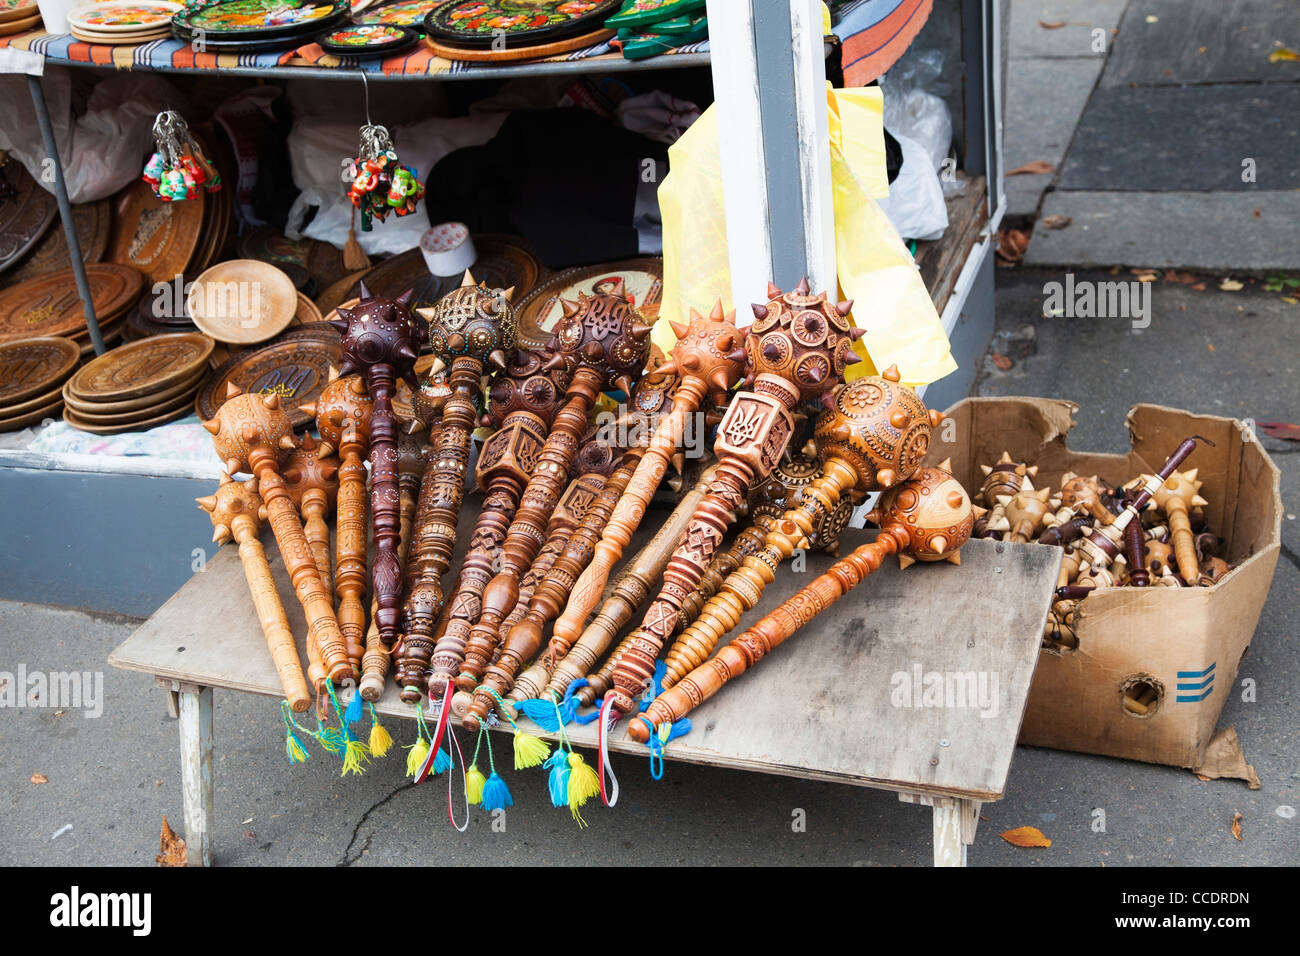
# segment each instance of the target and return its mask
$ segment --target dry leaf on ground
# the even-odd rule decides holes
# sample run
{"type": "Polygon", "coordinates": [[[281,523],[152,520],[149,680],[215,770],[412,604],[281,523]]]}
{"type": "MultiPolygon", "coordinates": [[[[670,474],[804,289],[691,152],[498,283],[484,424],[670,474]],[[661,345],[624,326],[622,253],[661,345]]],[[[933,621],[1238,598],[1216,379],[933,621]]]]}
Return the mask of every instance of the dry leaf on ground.
{"type": "Polygon", "coordinates": [[[1043,848],[1052,846],[1052,841],[1036,828],[1031,826],[1025,826],[1005,831],[1000,834],[1002,838],[1013,845],[1023,848],[1043,848]]]}
{"type": "Polygon", "coordinates": [[[1223,291],[1239,291],[1244,287],[1243,283],[1226,277],[1220,284],[1219,289],[1223,291]]]}
{"type": "Polygon", "coordinates": [[[1141,283],[1153,282],[1158,276],[1152,272],[1144,272],[1137,274],[1136,279],[1141,283]]]}
{"type": "Polygon", "coordinates": [[[1188,272],[1179,272],[1173,269],[1167,269],[1164,274],[1165,281],[1188,285],[1194,285],[1198,280],[1195,276],[1188,272]]]}
{"type": "Polygon", "coordinates": [[[1041,174],[1054,172],[1055,168],[1053,164],[1043,160],[1036,160],[1025,164],[1009,171],[1004,175],[1009,176],[1021,174],[1041,174]]]}
{"type": "Polygon", "coordinates": [[[1206,284],[1203,282],[1199,282],[1191,287],[1195,291],[1206,291],[1206,284]]]}
{"type": "Polygon", "coordinates": [[[1005,371],[1009,370],[1014,364],[1012,359],[1001,353],[994,351],[991,357],[993,362],[1000,370],[1005,371]]]}
{"type": "Polygon", "coordinates": [[[30,783],[39,785],[48,783],[48,778],[43,774],[38,772],[31,775],[30,779],[30,783]]]}
{"type": "Polygon", "coordinates": [[[1022,258],[1029,242],[1029,235],[1021,230],[1009,229],[998,231],[997,238],[996,256],[1006,262],[1011,263],[1018,263],[1022,258]]]}
{"type": "Polygon", "coordinates": [[[1258,422],[1257,427],[1270,437],[1283,440],[1300,441],[1300,425],[1287,422],[1258,422]]]}
{"type": "Polygon", "coordinates": [[[1062,28],[1066,25],[1066,21],[1053,21],[1051,22],[1040,20],[1039,19],[1038,24],[1043,29],[1053,30],[1062,28]]]}
{"type": "Polygon", "coordinates": [[[1072,217],[1061,215],[1052,215],[1046,217],[1042,220],[1042,224],[1045,228],[1054,230],[1066,228],[1072,223],[1072,217]]]}
{"type": "Polygon", "coordinates": [[[1231,828],[1232,835],[1238,842],[1242,842],[1242,827],[1241,822],[1244,818],[1240,812],[1234,813],[1231,828]]]}
{"type": "Polygon", "coordinates": [[[1268,62],[1295,62],[1300,61],[1300,53],[1285,47],[1280,46],[1269,53],[1268,62]]]}
{"type": "Polygon", "coordinates": [[[185,841],[176,834],[169,825],[165,816],[163,816],[160,842],[160,852],[156,859],[157,864],[164,867],[183,867],[187,865],[187,853],[185,841]]]}

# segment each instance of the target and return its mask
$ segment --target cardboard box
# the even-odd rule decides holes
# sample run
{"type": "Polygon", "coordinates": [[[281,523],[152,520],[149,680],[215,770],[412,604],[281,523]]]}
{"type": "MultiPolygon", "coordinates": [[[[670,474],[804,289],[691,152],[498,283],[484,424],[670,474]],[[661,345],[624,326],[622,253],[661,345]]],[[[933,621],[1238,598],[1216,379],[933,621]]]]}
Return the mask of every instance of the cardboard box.
{"type": "Polygon", "coordinates": [[[952,422],[937,429],[928,464],[951,457],[955,476],[974,492],[984,481],[978,465],[994,463],[1005,449],[1016,460],[1039,465],[1035,488],[1049,481],[1055,489],[1064,471],[1099,476],[1114,485],[1157,470],[1184,438],[1200,434],[1216,444],[1199,446],[1180,468],[1198,468],[1210,530],[1224,538],[1231,572],[1210,588],[1103,588],[1088,596],[1080,607],[1077,650],[1044,649],[1040,655],[1019,740],[1023,744],[1114,756],[1182,767],[1200,767],[1226,698],[1235,691],[1238,666],[1248,647],[1267,596],[1280,548],[1280,472],[1243,422],[1146,404],[1136,405],[1127,416],[1132,449],[1126,456],[1071,451],[1065,441],[1078,405],[1064,400],[1028,398],[971,398],[947,410],[952,422]],[[1153,712],[1141,717],[1124,709],[1123,694],[1141,681],[1154,686],[1159,694],[1153,712]]]}

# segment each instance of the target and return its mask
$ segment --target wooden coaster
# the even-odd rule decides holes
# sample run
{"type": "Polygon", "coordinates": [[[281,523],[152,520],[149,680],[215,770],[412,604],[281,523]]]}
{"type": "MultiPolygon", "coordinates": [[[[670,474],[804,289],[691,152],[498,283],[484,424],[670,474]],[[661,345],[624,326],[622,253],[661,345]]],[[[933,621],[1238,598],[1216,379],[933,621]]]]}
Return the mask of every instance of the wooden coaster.
{"type": "Polygon", "coordinates": [[[239,259],[221,263],[208,269],[197,278],[188,296],[188,310],[196,326],[216,340],[236,344],[250,344],[267,340],[284,330],[293,319],[298,303],[296,290],[287,275],[273,265],[255,260],[239,259]]]}
{"type": "Polygon", "coordinates": [[[146,420],[184,408],[188,409],[200,384],[195,382],[185,391],[165,401],[156,401],[149,405],[123,412],[87,412],[78,407],[68,405],[67,409],[80,420],[95,425],[127,425],[146,420]]]}
{"type": "Polygon", "coordinates": [[[187,394],[192,398],[203,379],[203,374],[194,379],[182,381],[161,391],[144,396],[114,401],[87,401],[71,393],[66,382],[61,389],[62,399],[76,414],[89,416],[122,413],[142,410],[170,402],[183,394],[187,394]]]}
{"type": "MultiPolygon", "coordinates": [[[[38,335],[69,335],[86,329],[85,319],[72,270],[66,269],[0,291],[0,343],[38,335]]],[[[137,269],[113,263],[99,263],[85,267],[96,316],[116,317],[137,300],[144,278],[137,269]]]]}
{"type": "Polygon", "coordinates": [[[450,60],[472,62],[508,62],[541,59],[575,51],[607,41],[615,35],[614,30],[600,29],[585,34],[552,42],[529,46],[507,46],[500,50],[490,49],[478,49],[446,45],[426,35],[425,41],[435,54],[450,60]]]}
{"type": "Polygon", "coordinates": [[[77,429],[95,434],[108,435],[147,430],[185,416],[190,411],[187,403],[174,410],[130,424],[114,425],[100,425],[79,417],[65,407],[63,413],[64,421],[77,429]]]}
{"type": "Polygon", "coordinates": [[[320,332],[294,331],[268,346],[239,353],[207,376],[196,397],[195,409],[203,420],[212,420],[226,399],[229,384],[234,384],[245,392],[281,395],[283,408],[296,429],[310,426],[314,419],[299,410],[299,406],[316,400],[328,382],[328,373],[331,366],[338,367],[342,358],[341,338],[320,332]]]}
{"type": "Polygon", "coordinates": [[[4,408],[26,402],[36,396],[44,394],[65,381],[80,360],[80,349],[75,343],[64,337],[39,337],[14,341],[0,345],[0,415],[6,414],[4,408]]]}
{"type": "Polygon", "coordinates": [[[194,198],[178,202],[166,202],[153,195],[151,187],[141,180],[136,180],[117,195],[115,202],[116,229],[107,256],[110,261],[131,265],[143,272],[150,283],[172,281],[176,275],[186,273],[202,237],[207,193],[200,193],[194,198]]]}
{"type": "Polygon", "coordinates": [[[48,418],[56,418],[62,406],[62,401],[60,397],[46,408],[36,410],[17,417],[0,419],[0,431],[12,431],[38,424],[48,418]]]}
{"type": "Polygon", "coordinates": [[[157,336],[126,344],[93,360],[77,372],[68,382],[69,393],[87,402],[120,400],[145,396],[165,390],[182,381],[189,381],[199,375],[215,344],[207,336],[196,333],[157,336]]]}
{"type": "Polygon", "coordinates": [[[591,295],[612,287],[615,280],[622,278],[626,293],[645,318],[650,321],[656,316],[662,290],[663,261],[661,257],[641,257],[624,261],[571,268],[553,275],[521,299],[516,297],[516,314],[518,322],[520,348],[535,349],[544,347],[562,314],[561,297],[575,302],[580,293],[591,295]]]}

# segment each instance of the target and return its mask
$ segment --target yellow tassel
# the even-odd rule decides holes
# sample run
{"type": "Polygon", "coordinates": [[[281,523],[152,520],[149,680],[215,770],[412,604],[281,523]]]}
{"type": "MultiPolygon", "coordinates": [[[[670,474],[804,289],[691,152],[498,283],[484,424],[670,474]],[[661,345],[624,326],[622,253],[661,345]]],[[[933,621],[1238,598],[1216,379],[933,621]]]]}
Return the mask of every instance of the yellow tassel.
{"type": "Polygon", "coordinates": [[[550,755],[549,745],[534,735],[516,731],[513,742],[514,750],[514,769],[519,770],[534,767],[542,764],[550,755]]]}
{"type": "Polygon", "coordinates": [[[369,738],[369,750],[375,757],[383,757],[393,745],[393,741],[388,731],[376,721],[372,726],[369,738]]]}
{"type": "Polygon", "coordinates": [[[416,743],[408,748],[408,755],[406,769],[406,776],[414,777],[418,772],[429,752],[429,744],[422,736],[416,743]]]}
{"type": "Polygon", "coordinates": [[[364,760],[368,755],[368,750],[365,744],[359,741],[350,739],[347,743],[343,760],[342,775],[346,775],[350,773],[359,775],[364,773],[364,760]]]}
{"type": "Polygon", "coordinates": [[[465,782],[468,801],[470,805],[477,805],[481,803],[486,779],[474,764],[466,772],[465,782]]]}
{"type": "Polygon", "coordinates": [[[570,772],[569,776],[568,799],[571,814],[581,828],[588,825],[579,812],[579,808],[591,797],[597,795],[600,791],[599,777],[595,770],[585,762],[581,755],[575,752],[569,755],[570,772]]]}

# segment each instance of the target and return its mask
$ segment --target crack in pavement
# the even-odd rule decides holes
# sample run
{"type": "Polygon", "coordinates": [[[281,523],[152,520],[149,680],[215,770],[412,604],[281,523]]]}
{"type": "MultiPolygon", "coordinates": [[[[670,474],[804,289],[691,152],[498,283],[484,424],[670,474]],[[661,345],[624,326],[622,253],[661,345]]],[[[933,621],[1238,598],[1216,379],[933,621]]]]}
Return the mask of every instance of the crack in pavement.
{"type": "Polygon", "coordinates": [[[361,829],[373,812],[386,805],[399,794],[415,787],[416,783],[408,783],[396,789],[383,798],[372,805],[362,814],[353,830],[342,857],[335,865],[339,867],[348,867],[359,861],[361,857],[370,847],[374,834],[368,835],[361,849],[354,858],[350,855],[353,847],[359,837],[361,829]]]}

